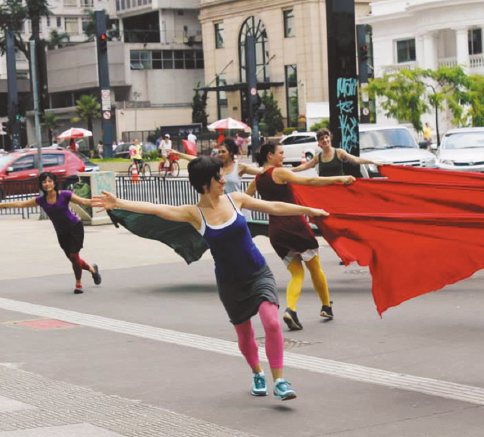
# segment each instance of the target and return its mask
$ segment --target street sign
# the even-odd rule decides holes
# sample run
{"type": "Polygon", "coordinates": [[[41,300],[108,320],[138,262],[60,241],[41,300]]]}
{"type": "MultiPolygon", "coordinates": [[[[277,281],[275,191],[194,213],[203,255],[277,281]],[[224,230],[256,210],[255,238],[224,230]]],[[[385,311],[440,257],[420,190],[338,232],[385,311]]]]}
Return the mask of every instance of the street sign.
{"type": "Polygon", "coordinates": [[[366,107],[362,109],[362,111],[363,115],[368,116],[370,112],[368,108],[367,109],[366,107]]]}
{"type": "Polygon", "coordinates": [[[252,87],[250,90],[251,95],[254,96],[257,94],[257,90],[256,87],[252,87]]]}
{"type": "Polygon", "coordinates": [[[106,120],[110,120],[111,118],[111,111],[107,110],[103,111],[103,115],[102,113],[104,119],[106,120]]]}
{"type": "Polygon", "coordinates": [[[111,93],[110,89],[102,89],[101,92],[102,110],[105,111],[110,111],[111,109],[111,93]]]}

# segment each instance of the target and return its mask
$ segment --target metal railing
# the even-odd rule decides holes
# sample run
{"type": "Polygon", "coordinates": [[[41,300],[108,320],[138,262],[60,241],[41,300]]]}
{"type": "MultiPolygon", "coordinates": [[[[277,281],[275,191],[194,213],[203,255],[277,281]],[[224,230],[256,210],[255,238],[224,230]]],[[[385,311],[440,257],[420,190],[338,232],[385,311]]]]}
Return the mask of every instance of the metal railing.
{"type": "MultiPolygon", "coordinates": [[[[115,184],[116,186],[116,195],[121,198],[128,200],[140,201],[177,206],[197,203],[199,195],[189,182],[188,178],[163,178],[156,176],[139,176],[139,182],[133,182],[129,176],[116,176],[115,184]]],[[[38,190],[34,192],[34,183],[30,181],[24,182],[10,183],[6,186],[0,185],[0,201],[6,202],[30,199],[39,195],[38,190]]],[[[36,206],[32,208],[14,208],[0,209],[0,215],[22,215],[22,218],[29,218],[31,214],[40,214],[40,206],[36,206]]],[[[256,212],[252,212],[252,216],[254,220],[268,220],[267,215],[263,213],[256,212]]],[[[251,181],[252,180],[242,180],[242,190],[246,190],[251,181]]],[[[37,181],[35,181],[35,188],[38,188],[37,181]]]]}
{"type": "MultiPolygon", "coordinates": [[[[4,183],[0,185],[0,202],[11,202],[29,200],[38,196],[39,194],[39,187],[37,179],[33,180],[4,183]]],[[[0,215],[20,215],[24,218],[30,218],[31,214],[40,214],[40,208],[37,204],[36,206],[27,208],[12,208],[0,209],[0,215]]]]}

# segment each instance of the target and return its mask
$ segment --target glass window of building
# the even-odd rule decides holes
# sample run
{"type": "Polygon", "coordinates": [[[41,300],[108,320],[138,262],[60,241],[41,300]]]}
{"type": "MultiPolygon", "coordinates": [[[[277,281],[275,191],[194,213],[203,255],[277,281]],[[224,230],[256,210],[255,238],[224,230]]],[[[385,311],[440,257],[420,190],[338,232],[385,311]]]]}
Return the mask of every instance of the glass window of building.
{"type": "MultiPolygon", "coordinates": [[[[228,107],[228,100],[226,91],[217,91],[217,105],[218,119],[226,118],[229,116],[228,107]]],[[[227,84],[225,73],[221,73],[217,78],[217,86],[223,86],[227,84]]]]}
{"type": "Polygon", "coordinates": [[[46,20],[47,27],[50,27],[51,25],[50,16],[48,16],[47,15],[46,20]]]}
{"type": "Polygon", "coordinates": [[[152,54],[152,68],[155,69],[162,69],[162,54],[161,50],[153,50],[151,56],[152,54]]]}
{"type": "Polygon", "coordinates": [[[477,28],[473,29],[469,29],[468,33],[469,55],[473,55],[482,54],[482,29],[480,28],[477,28]]]}
{"type": "Polygon", "coordinates": [[[397,47],[397,62],[402,63],[416,61],[415,39],[409,39],[405,40],[397,41],[396,45],[397,47]]]}
{"type": "Polygon", "coordinates": [[[93,0],[80,0],[81,7],[88,8],[92,8],[93,6],[93,0]]]}
{"type": "Polygon", "coordinates": [[[299,114],[298,99],[298,90],[297,69],[297,65],[286,65],[285,68],[286,96],[287,116],[287,123],[288,127],[297,127],[298,123],[299,114]]]}
{"type": "Polygon", "coordinates": [[[174,67],[173,55],[173,51],[169,50],[163,50],[162,53],[162,63],[163,69],[173,69],[174,67]]]}
{"type": "Polygon", "coordinates": [[[285,38],[294,37],[295,35],[295,19],[293,9],[289,9],[291,10],[284,10],[283,12],[284,26],[284,36],[285,38]]]}
{"type": "Polygon", "coordinates": [[[78,27],[79,22],[77,21],[79,21],[77,17],[65,17],[65,32],[69,34],[79,34],[79,25],[78,27]]]}
{"type": "Polygon", "coordinates": [[[130,52],[130,58],[131,70],[137,70],[152,69],[151,51],[147,50],[134,50],[130,52]]]}
{"type": "Polygon", "coordinates": [[[77,7],[77,0],[63,0],[63,6],[66,7],[77,7]]]}
{"type": "Polygon", "coordinates": [[[62,22],[61,17],[56,17],[56,23],[58,28],[61,28],[62,26],[62,22]]]}
{"type": "Polygon", "coordinates": [[[270,80],[269,58],[267,33],[263,23],[259,18],[251,16],[247,19],[242,26],[239,38],[239,54],[240,76],[241,82],[246,82],[246,72],[247,68],[246,63],[246,52],[245,54],[246,39],[247,35],[251,34],[255,36],[256,66],[257,78],[257,82],[269,82],[270,80]]]}
{"type": "Polygon", "coordinates": [[[82,31],[85,32],[89,25],[90,21],[91,20],[87,17],[82,17],[81,19],[82,31]]]}
{"type": "Polygon", "coordinates": [[[216,23],[215,26],[215,42],[216,48],[223,48],[225,47],[225,43],[224,24],[222,23],[216,23]]]}

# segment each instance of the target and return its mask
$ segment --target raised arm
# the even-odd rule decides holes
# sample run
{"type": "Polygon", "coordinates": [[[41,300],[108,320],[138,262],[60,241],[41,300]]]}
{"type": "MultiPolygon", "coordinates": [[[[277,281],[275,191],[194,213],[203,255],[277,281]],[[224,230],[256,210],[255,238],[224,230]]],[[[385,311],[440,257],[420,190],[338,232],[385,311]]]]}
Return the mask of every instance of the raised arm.
{"type": "Polygon", "coordinates": [[[282,202],[265,201],[251,197],[243,193],[232,193],[231,195],[238,207],[261,212],[272,215],[281,216],[306,215],[311,217],[320,216],[327,216],[330,214],[322,209],[319,209],[282,202]]]}
{"type": "Polygon", "coordinates": [[[316,167],[319,158],[319,154],[316,154],[311,160],[304,164],[298,166],[292,169],[292,172],[298,172],[310,169],[316,167]]]}
{"type": "Polygon", "coordinates": [[[249,185],[246,191],[246,194],[251,197],[254,196],[257,191],[256,185],[256,181],[254,179],[249,185]]]}
{"type": "Polygon", "coordinates": [[[337,149],[338,157],[341,161],[345,160],[354,164],[368,164],[379,165],[379,164],[369,160],[363,159],[365,158],[357,157],[355,156],[350,154],[344,150],[340,149],[337,149]]]}
{"type": "Polygon", "coordinates": [[[191,205],[177,206],[173,206],[161,204],[155,204],[148,202],[141,202],[119,199],[111,193],[103,191],[103,195],[98,195],[94,196],[92,205],[95,207],[100,207],[109,210],[116,208],[119,208],[134,212],[143,214],[156,215],[167,220],[190,223],[197,229],[199,229],[201,225],[200,215],[196,212],[196,207],[191,205]]]}
{"type": "Polygon", "coordinates": [[[238,163],[238,173],[240,177],[244,174],[256,175],[260,173],[262,169],[253,165],[246,164],[242,163],[238,163]]]}
{"type": "Polygon", "coordinates": [[[330,185],[335,183],[344,184],[350,184],[356,180],[353,176],[344,176],[322,177],[315,176],[313,177],[306,177],[294,174],[293,171],[283,168],[279,167],[274,170],[272,175],[276,183],[291,183],[299,185],[322,186],[330,185]]]}
{"type": "Polygon", "coordinates": [[[18,201],[10,202],[0,203],[0,209],[13,208],[25,208],[38,206],[34,198],[31,199],[22,201],[18,201]]]}
{"type": "Polygon", "coordinates": [[[186,154],[181,152],[177,150],[172,149],[171,152],[172,153],[178,156],[183,159],[190,161],[191,161],[197,158],[197,156],[191,155],[186,154]]]}

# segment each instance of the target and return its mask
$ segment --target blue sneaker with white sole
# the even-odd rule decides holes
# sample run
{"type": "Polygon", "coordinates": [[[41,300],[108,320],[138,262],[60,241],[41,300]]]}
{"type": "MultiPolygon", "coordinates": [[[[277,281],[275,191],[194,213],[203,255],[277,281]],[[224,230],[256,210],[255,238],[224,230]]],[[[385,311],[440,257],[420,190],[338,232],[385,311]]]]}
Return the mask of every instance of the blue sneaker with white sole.
{"type": "Polygon", "coordinates": [[[279,378],[275,381],[274,392],[274,396],[279,397],[282,401],[294,399],[297,397],[296,392],[292,389],[290,387],[291,384],[287,381],[281,378],[279,378]]]}
{"type": "Polygon", "coordinates": [[[253,376],[253,381],[251,389],[251,394],[254,396],[267,396],[268,393],[266,379],[264,373],[254,373],[253,376]]]}

